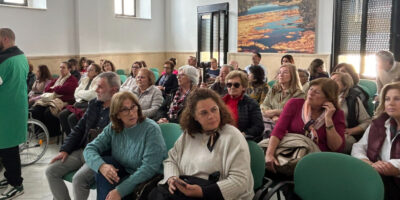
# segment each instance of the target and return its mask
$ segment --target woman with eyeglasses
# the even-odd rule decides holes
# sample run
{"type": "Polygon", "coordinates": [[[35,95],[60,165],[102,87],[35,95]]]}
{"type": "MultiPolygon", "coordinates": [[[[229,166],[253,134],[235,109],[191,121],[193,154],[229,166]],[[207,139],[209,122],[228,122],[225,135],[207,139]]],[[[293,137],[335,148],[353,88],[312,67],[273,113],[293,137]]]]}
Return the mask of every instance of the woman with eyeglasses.
{"type": "Polygon", "coordinates": [[[261,112],[258,102],[251,98],[245,94],[246,89],[248,86],[248,80],[247,75],[243,72],[235,70],[231,72],[226,76],[225,81],[227,87],[228,93],[223,98],[223,100],[227,106],[230,111],[235,125],[242,133],[246,138],[251,139],[258,142],[262,139],[262,133],[264,129],[261,112]]]}
{"type": "Polygon", "coordinates": [[[132,91],[136,96],[137,96],[142,109],[143,115],[149,118],[153,118],[156,115],[157,111],[161,106],[164,100],[162,93],[155,85],[154,87],[155,77],[153,73],[153,72],[146,68],[141,68],[143,69],[140,69],[138,74],[136,77],[136,87],[135,85],[132,91]]]}
{"type": "Polygon", "coordinates": [[[120,90],[121,91],[132,91],[133,87],[136,86],[136,77],[139,72],[139,71],[142,67],[142,63],[138,61],[137,61],[133,63],[131,67],[131,71],[130,75],[125,82],[121,85],[120,90]]]}
{"type": "Polygon", "coordinates": [[[270,119],[274,122],[278,120],[284,106],[290,99],[295,98],[304,98],[305,94],[302,90],[302,88],[297,70],[295,65],[291,64],[283,64],[279,70],[278,79],[268,93],[266,97],[261,105],[261,109],[264,117],[270,119]]]}
{"type": "Polygon", "coordinates": [[[111,97],[110,116],[111,123],[104,128],[103,132],[87,145],[84,151],[84,157],[87,165],[96,172],[97,199],[120,199],[126,197],[140,184],[152,178],[157,174],[162,173],[162,161],[166,158],[167,152],[164,140],[159,127],[154,121],[147,118],[142,114],[142,110],[136,97],[131,92],[120,92],[111,97]],[[102,156],[102,152],[111,151],[111,156],[102,156]]]}
{"type": "Polygon", "coordinates": [[[160,89],[163,92],[164,96],[171,93],[171,91],[175,90],[178,86],[178,82],[177,77],[175,74],[173,74],[175,64],[171,61],[166,61],[164,64],[163,69],[164,67],[164,72],[162,76],[157,80],[155,84],[159,90],[160,89]]]}
{"type": "Polygon", "coordinates": [[[181,126],[184,132],[169,152],[168,157],[164,162],[164,178],[159,186],[151,192],[148,198],[153,200],[170,199],[227,199],[244,200],[252,199],[254,195],[253,186],[253,179],[250,166],[250,155],[248,146],[246,141],[241,135],[240,131],[230,124],[232,121],[231,115],[218,94],[210,89],[200,88],[192,92],[188,98],[187,105],[184,110],[180,122],[181,126]]]}
{"type": "Polygon", "coordinates": [[[351,154],[352,156],[362,160],[373,167],[381,176],[385,190],[385,200],[394,199],[400,199],[400,135],[400,82],[394,82],[383,87],[379,101],[380,103],[377,109],[376,115],[367,129],[359,142],[354,144],[351,154]]]}

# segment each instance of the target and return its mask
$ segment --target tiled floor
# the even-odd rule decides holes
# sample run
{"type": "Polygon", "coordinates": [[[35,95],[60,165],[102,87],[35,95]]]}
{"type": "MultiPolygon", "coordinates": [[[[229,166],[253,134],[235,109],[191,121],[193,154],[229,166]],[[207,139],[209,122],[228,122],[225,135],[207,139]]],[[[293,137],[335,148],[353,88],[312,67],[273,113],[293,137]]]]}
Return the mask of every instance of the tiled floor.
{"type": "MultiPolygon", "coordinates": [[[[15,199],[22,200],[52,200],[53,198],[49,188],[47,180],[45,176],[45,170],[48,164],[53,157],[58,154],[60,146],[55,144],[50,145],[45,154],[39,161],[32,165],[28,166],[22,168],[22,176],[24,179],[23,186],[24,184],[24,194],[15,199]]],[[[91,190],[89,198],[91,200],[96,200],[96,190],[91,190]]],[[[72,187],[71,183],[67,182],[66,184],[68,188],[70,193],[70,197],[72,198],[72,187]]],[[[1,172],[0,178],[3,178],[3,172],[1,172]]]]}

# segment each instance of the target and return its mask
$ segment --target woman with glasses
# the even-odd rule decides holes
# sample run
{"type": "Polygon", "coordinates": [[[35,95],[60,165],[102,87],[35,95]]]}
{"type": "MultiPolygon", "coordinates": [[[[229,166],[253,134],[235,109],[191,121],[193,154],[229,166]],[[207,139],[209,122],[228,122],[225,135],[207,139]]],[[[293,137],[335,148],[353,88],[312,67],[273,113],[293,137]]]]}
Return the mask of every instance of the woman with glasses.
{"type": "Polygon", "coordinates": [[[140,69],[138,74],[136,77],[136,87],[135,85],[132,91],[138,98],[142,109],[143,115],[149,118],[153,118],[156,115],[157,111],[161,106],[164,100],[162,94],[162,93],[155,85],[154,87],[155,77],[153,73],[153,72],[146,68],[141,68],[143,69],[140,69]]]}
{"type": "Polygon", "coordinates": [[[367,129],[359,142],[354,144],[351,154],[352,156],[362,160],[373,167],[381,176],[385,189],[385,200],[394,199],[400,199],[400,135],[400,82],[394,82],[383,87],[379,101],[380,103],[377,109],[376,115],[367,129]]]}
{"type": "Polygon", "coordinates": [[[157,80],[155,84],[159,90],[160,89],[162,91],[164,96],[171,93],[171,91],[175,90],[178,86],[178,82],[177,77],[175,74],[173,74],[175,64],[171,61],[166,61],[164,64],[163,69],[164,67],[164,72],[162,76],[157,80]]]}
{"type": "Polygon", "coordinates": [[[305,94],[302,90],[302,86],[301,86],[297,70],[295,65],[289,64],[283,64],[279,70],[278,79],[268,93],[266,97],[261,105],[261,109],[264,117],[268,119],[272,120],[272,122],[276,122],[278,120],[284,106],[291,98],[304,98],[305,94]]]}
{"type": "Polygon", "coordinates": [[[228,90],[228,94],[223,97],[223,100],[227,106],[231,113],[233,120],[234,124],[242,133],[246,138],[252,139],[259,142],[262,138],[262,133],[264,129],[261,112],[258,102],[253,99],[249,97],[245,94],[246,89],[248,86],[248,80],[247,76],[244,72],[238,71],[232,71],[226,76],[225,81],[228,90]]]}
{"type": "Polygon", "coordinates": [[[121,91],[132,91],[133,87],[136,86],[136,77],[139,71],[142,67],[142,63],[138,61],[137,61],[133,63],[131,67],[131,71],[130,75],[125,82],[121,85],[120,90],[121,91]]]}
{"type": "Polygon", "coordinates": [[[253,179],[250,166],[250,154],[246,140],[242,137],[240,131],[230,124],[232,121],[231,115],[218,94],[210,89],[201,88],[192,92],[188,98],[187,103],[180,120],[181,127],[184,132],[169,152],[168,158],[164,162],[164,179],[160,182],[162,184],[151,192],[148,199],[219,199],[233,199],[237,200],[252,199],[254,195],[253,188],[253,179]]]}
{"type": "Polygon", "coordinates": [[[142,114],[142,110],[136,97],[131,92],[119,92],[112,97],[110,109],[110,117],[111,123],[104,128],[103,132],[87,145],[84,151],[84,157],[87,165],[96,172],[97,199],[120,199],[126,197],[140,184],[152,178],[158,173],[162,173],[162,161],[166,158],[167,150],[159,127],[154,121],[147,118],[142,114]],[[102,152],[111,151],[111,156],[102,156],[102,152]]]}
{"type": "Polygon", "coordinates": [[[178,87],[176,90],[172,91],[170,95],[166,96],[165,100],[163,104],[160,109],[159,109],[155,118],[159,124],[162,123],[169,123],[167,122],[175,123],[179,123],[180,116],[185,106],[185,102],[187,97],[196,87],[198,83],[198,77],[199,79],[198,71],[195,67],[187,65],[178,68],[178,87]]]}

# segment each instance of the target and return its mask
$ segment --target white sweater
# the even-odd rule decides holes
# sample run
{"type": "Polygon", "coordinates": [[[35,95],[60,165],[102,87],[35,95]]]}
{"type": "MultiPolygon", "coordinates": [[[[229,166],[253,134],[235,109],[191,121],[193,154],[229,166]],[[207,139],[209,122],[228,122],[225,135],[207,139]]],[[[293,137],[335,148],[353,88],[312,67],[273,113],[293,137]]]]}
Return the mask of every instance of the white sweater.
{"type": "Polygon", "coordinates": [[[245,139],[238,129],[230,125],[225,125],[222,129],[218,131],[220,135],[211,153],[207,147],[207,143],[210,136],[205,134],[194,134],[194,138],[187,134],[182,134],[168,154],[168,158],[164,162],[164,178],[160,184],[166,183],[169,177],[176,176],[185,175],[198,177],[207,180],[210,174],[219,171],[221,175],[217,184],[225,200],[226,199],[245,200],[252,199],[254,195],[253,186],[253,179],[250,164],[250,155],[248,145],[245,139]]]}
{"type": "Polygon", "coordinates": [[[96,93],[98,77],[95,77],[92,81],[90,85],[88,90],[85,90],[86,87],[89,82],[89,78],[87,77],[83,77],[85,78],[82,78],[79,85],[76,89],[74,93],[74,95],[76,102],[80,102],[84,100],[85,101],[89,101],[95,98],[96,98],[96,93]]]}

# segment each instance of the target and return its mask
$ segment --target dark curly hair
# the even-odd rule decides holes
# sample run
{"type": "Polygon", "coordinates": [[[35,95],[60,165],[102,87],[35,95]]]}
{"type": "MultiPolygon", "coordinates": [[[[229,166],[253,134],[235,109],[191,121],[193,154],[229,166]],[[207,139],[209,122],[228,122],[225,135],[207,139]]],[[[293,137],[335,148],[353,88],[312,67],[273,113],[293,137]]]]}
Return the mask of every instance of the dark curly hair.
{"type": "Polygon", "coordinates": [[[206,88],[199,88],[191,92],[187,100],[186,105],[180,118],[180,124],[185,133],[191,135],[195,133],[202,133],[203,130],[199,122],[196,121],[194,116],[195,114],[197,103],[202,100],[211,99],[216,103],[219,109],[220,113],[220,121],[219,128],[220,128],[227,124],[231,124],[233,121],[232,117],[225,104],[222,100],[220,96],[214,91],[210,89],[206,88]]]}
{"type": "Polygon", "coordinates": [[[265,74],[264,71],[261,66],[257,65],[254,65],[249,68],[250,73],[252,73],[254,77],[255,81],[251,83],[252,85],[253,86],[265,84],[264,83],[265,74]]]}

